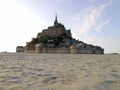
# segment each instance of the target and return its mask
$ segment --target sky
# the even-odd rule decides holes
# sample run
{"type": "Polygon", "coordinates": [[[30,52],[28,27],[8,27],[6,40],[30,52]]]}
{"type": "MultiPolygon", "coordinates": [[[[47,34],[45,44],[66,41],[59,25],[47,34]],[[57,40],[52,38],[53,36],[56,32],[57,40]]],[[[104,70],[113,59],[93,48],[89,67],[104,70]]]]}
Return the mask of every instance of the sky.
{"type": "Polygon", "coordinates": [[[73,38],[79,39],[79,40],[89,44],[92,44],[104,48],[105,53],[120,53],[120,11],[119,13],[120,7],[120,0],[0,0],[0,42],[1,40],[0,47],[0,52],[6,51],[11,52],[15,52],[16,50],[16,46],[25,46],[27,42],[31,41],[32,38],[37,36],[38,32],[40,32],[48,27],[53,25],[55,19],[55,15],[57,12],[58,21],[63,24],[65,25],[66,29],[71,29],[72,34],[73,38]]]}

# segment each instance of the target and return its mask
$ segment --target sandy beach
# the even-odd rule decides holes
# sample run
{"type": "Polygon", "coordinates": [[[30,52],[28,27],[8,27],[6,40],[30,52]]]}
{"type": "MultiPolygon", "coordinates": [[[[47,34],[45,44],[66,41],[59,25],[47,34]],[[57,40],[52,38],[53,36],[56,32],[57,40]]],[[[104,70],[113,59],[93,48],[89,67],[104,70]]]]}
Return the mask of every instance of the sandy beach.
{"type": "Polygon", "coordinates": [[[120,90],[120,55],[101,55],[75,54],[35,54],[15,53],[0,53],[0,90],[120,90]]]}

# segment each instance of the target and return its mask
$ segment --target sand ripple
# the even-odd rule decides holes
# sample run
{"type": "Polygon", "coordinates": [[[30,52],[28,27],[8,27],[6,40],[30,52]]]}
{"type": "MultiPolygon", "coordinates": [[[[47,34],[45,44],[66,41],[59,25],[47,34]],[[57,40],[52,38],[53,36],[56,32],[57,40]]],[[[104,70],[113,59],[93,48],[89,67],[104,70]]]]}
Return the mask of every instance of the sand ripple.
{"type": "Polygon", "coordinates": [[[0,53],[0,90],[120,90],[120,55],[89,55],[71,54],[34,54],[14,53],[0,53]]]}

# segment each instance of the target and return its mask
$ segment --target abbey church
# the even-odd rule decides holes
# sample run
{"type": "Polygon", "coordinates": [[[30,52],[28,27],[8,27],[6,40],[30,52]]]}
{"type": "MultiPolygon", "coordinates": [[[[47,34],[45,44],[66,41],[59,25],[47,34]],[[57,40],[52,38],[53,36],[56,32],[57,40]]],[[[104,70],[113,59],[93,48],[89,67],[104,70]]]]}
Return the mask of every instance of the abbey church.
{"type": "Polygon", "coordinates": [[[37,36],[35,37],[37,38],[31,38],[33,39],[29,42],[28,43],[27,41],[25,46],[17,46],[16,48],[16,52],[34,53],[53,53],[70,54],[104,54],[104,48],[103,50],[100,46],[96,46],[82,42],[77,40],[72,37],[71,30],[69,29],[67,30],[64,26],[63,24],[59,23],[57,19],[57,14],[55,18],[54,24],[53,26],[49,26],[47,29],[43,29],[41,33],[40,31],[37,36]]]}
{"type": "Polygon", "coordinates": [[[46,37],[57,37],[63,34],[65,34],[69,37],[71,37],[71,31],[70,30],[66,30],[64,26],[64,24],[63,26],[60,22],[59,24],[57,20],[57,15],[54,22],[54,26],[51,26],[47,28],[49,29],[45,29],[41,32],[43,33],[38,33],[38,34],[37,38],[46,37]]]}

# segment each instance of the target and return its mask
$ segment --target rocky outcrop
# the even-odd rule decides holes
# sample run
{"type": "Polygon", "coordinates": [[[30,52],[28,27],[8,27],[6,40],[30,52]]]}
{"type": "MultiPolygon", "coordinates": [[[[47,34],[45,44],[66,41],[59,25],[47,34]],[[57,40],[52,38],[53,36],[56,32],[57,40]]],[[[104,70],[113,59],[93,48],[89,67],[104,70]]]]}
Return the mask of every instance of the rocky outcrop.
{"type": "Polygon", "coordinates": [[[54,25],[47,28],[48,29],[43,29],[42,32],[39,32],[36,38],[31,38],[33,39],[29,42],[27,42],[25,47],[19,46],[16,48],[16,52],[23,52],[23,51],[27,53],[32,53],[30,52],[35,53],[65,53],[78,54],[76,53],[83,54],[104,54],[104,48],[103,50],[100,46],[96,46],[89,44],[83,42],[75,39],[72,37],[71,30],[67,30],[64,26],[64,25],[58,22],[57,17],[57,15],[54,22],[54,25]]]}

